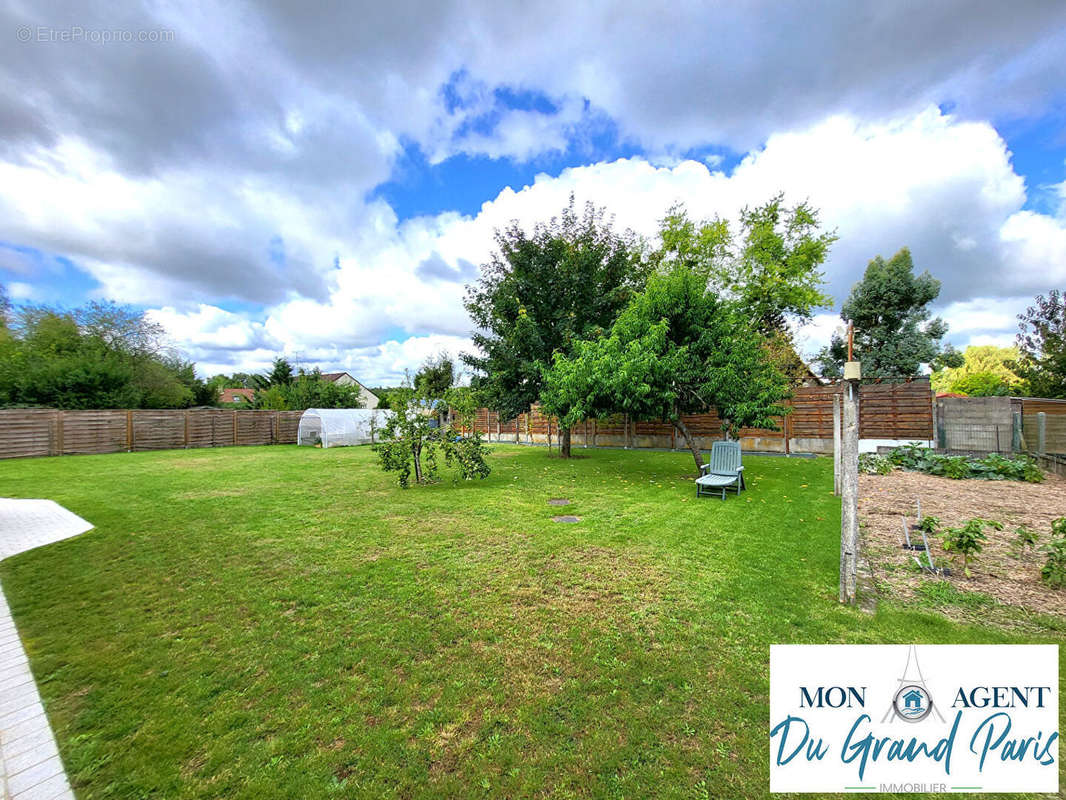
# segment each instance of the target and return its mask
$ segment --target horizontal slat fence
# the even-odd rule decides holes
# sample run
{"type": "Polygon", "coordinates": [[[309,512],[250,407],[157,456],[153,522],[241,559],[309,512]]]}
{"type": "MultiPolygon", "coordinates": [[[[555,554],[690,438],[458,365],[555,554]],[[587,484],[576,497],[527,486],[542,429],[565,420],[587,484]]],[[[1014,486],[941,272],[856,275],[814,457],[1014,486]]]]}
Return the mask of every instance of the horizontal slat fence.
{"type": "Polygon", "coordinates": [[[196,409],[184,410],[110,410],[62,411],[50,409],[2,409],[0,413],[0,458],[85,454],[244,445],[295,444],[301,411],[196,409]]]}
{"type": "MultiPolygon", "coordinates": [[[[860,387],[860,437],[865,438],[929,441],[933,438],[933,396],[928,378],[896,383],[867,384],[860,387]]],[[[786,449],[788,440],[816,439],[833,440],[833,396],[841,393],[843,384],[799,387],[786,405],[791,407],[791,412],[780,420],[777,430],[744,428],[740,432],[740,438],[754,440],[758,445],[786,449]]],[[[592,419],[580,422],[571,430],[572,442],[581,445],[618,445],[630,447],[679,447],[680,440],[671,424],[661,421],[632,420],[621,414],[605,419],[592,419]]],[[[493,440],[525,442],[556,440],[559,432],[558,421],[543,414],[535,406],[531,412],[510,421],[500,421],[496,413],[482,407],[475,416],[474,429],[493,440]]],[[[708,439],[722,438],[721,421],[714,412],[684,416],[683,421],[693,436],[708,439]]]]}
{"type": "Polygon", "coordinates": [[[1043,453],[1066,456],[1066,400],[1060,400],[1036,398],[1021,398],[1023,435],[1026,447],[1029,452],[1036,453],[1040,452],[1039,415],[1043,414],[1044,435],[1043,440],[1043,453]]]}
{"type": "MultiPolygon", "coordinates": [[[[300,412],[214,409],[60,411],[48,409],[0,409],[0,458],[251,445],[296,443],[300,412]]],[[[860,395],[860,435],[864,438],[929,440],[933,437],[932,396],[928,380],[917,380],[904,383],[863,385],[860,395]]],[[[790,402],[792,412],[780,421],[778,430],[742,429],[740,438],[754,441],[756,445],[787,449],[789,440],[832,439],[832,396],[840,391],[840,385],[799,387],[790,402]]],[[[633,420],[622,414],[608,418],[583,421],[572,430],[572,439],[578,446],[677,447],[682,445],[672,426],[666,422],[633,420]]],[[[512,420],[501,420],[498,413],[480,408],[475,421],[475,429],[494,440],[524,442],[558,440],[559,422],[535,409],[512,420]]],[[[715,413],[689,415],[683,419],[694,436],[707,440],[721,438],[721,423],[715,413]]],[[[1055,413],[1066,413],[1066,404],[1053,404],[1055,413]]]]}

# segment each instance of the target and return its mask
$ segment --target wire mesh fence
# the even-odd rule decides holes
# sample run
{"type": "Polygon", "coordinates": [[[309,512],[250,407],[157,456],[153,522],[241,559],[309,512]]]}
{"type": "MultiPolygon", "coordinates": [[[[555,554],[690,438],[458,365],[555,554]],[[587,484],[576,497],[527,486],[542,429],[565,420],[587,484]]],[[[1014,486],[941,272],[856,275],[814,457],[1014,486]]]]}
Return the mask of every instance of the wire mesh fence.
{"type": "Polygon", "coordinates": [[[943,422],[938,427],[938,449],[952,453],[970,453],[979,454],[996,453],[1007,454],[1015,452],[1019,449],[1018,433],[1014,424],[990,423],[943,422]]]}

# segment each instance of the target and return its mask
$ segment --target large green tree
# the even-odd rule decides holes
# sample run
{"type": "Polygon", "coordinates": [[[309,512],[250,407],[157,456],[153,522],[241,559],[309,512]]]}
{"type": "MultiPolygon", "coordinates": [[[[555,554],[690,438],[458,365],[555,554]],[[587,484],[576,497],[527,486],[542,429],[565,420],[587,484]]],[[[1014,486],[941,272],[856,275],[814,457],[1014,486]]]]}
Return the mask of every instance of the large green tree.
{"type": "MultiPolygon", "coordinates": [[[[908,378],[918,376],[924,363],[936,368],[961,366],[962,358],[953,348],[941,345],[949,326],[941,319],[932,317],[928,307],[939,296],[941,283],[926,272],[916,276],[912,257],[908,248],[902,248],[887,261],[879,255],[870,261],[861,281],[855,284],[841,310],[841,319],[854,325],[854,357],[861,361],[863,378],[908,378]]],[[[840,378],[847,353],[846,341],[835,333],[830,344],[818,354],[824,377],[840,378]]]]}
{"type": "MultiPolygon", "coordinates": [[[[609,328],[634,291],[642,287],[645,273],[632,235],[616,233],[604,210],[588,204],[580,214],[572,197],[559,216],[535,225],[531,233],[516,222],[495,234],[496,251],[482,268],[478,284],[468,287],[465,305],[477,327],[472,338],[479,352],[461,357],[476,371],[475,384],[489,405],[507,419],[529,410],[541,397],[543,375],[556,353],[571,354],[576,343],[609,328]]],[[[567,457],[570,452],[570,428],[560,428],[560,452],[567,457]]]]}
{"type": "Polygon", "coordinates": [[[786,332],[789,319],[809,320],[816,308],[832,306],[832,298],[820,291],[825,279],[820,269],[837,237],[835,233],[821,231],[817,211],[805,202],[789,208],[783,205],[783,196],[779,195],[755,209],[744,208],[740,218],[740,248],[733,268],[729,274],[729,285],[752,324],[763,334],[786,332]]]}
{"type": "Polygon", "coordinates": [[[963,363],[959,367],[938,369],[931,376],[932,389],[937,392],[952,392],[975,396],[992,396],[1023,395],[1028,393],[1027,382],[1016,373],[1016,363],[1021,355],[1015,347],[999,347],[992,345],[968,346],[962,354],[963,363]]]}
{"type": "Polygon", "coordinates": [[[658,246],[650,255],[651,261],[660,271],[683,265],[704,278],[710,290],[735,299],[752,326],[764,337],[770,358],[796,384],[809,376],[809,369],[796,352],[790,324],[809,320],[815,310],[832,305],[832,299],[822,291],[824,277],[820,269],[837,237],[835,233],[821,230],[818,211],[806,203],[788,207],[780,193],[759,207],[742,209],[736,234],[722,218],[694,222],[682,205],[674,205],[660,223],[658,246]]]}
{"type": "MultiPolygon", "coordinates": [[[[359,387],[354,385],[342,385],[323,379],[319,369],[315,368],[309,372],[302,369],[298,370],[294,375],[289,371],[287,381],[279,381],[256,391],[253,402],[256,408],[279,410],[304,410],[308,408],[361,408],[363,404],[359,387]]],[[[275,371],[278,364],[279,359],[275,361],[275,371]]]]}
{"type": "Polygon", "coordinates": [[[267,386],[286,386],[292,383],[295,377],[295,372],[291,363],[285,357],[279,356],[273,360],[271,371],[265,377],[267,386]]]}
{"type": "Polygon", "coordinates": [[[108,302],[93,302],[72,312],[33,304],[7,309],[5,329],[0,337],[0,404],[14,406],[42,406],[73,409],[110,408],[181,408],[201,401],[210,396],[203,382],[198,379],[192,366],[165,347],[165,330],[140,311],[108,302]]]}
{"type": "Polygon", "coordinates": [[[1028,381],[1031,394],[1038,397],[1066,398],[1066,296],[1060,290],[1051,290],[1046,296],[1038,295],[1033,306],[1028,307],[1025,313],[1019,315],[1020,331],[1017,337],[1017,345],[1021,356],[1017,364],[1018,373],[1028,381]]]}
{"type": "Polygon", "coordinates": [[[415,390],[425,396],[436,400],[443,399],[446,393],[455,383],[457,378],[454,361],[448,353],[442,352],[437,355],[427,358],[415,375],[413,383],[415,390]]]}
{"type": "Polygon", "coordinates": [[[776,420],[788,411],[781,403],[788,393],[786,377],[770,362],[761,337],[740,302],[727,300],[707,290],[704,276],[685,265],[676,265],[668,272],[651,275],[644,291],[634,297],[605,336],[577,344],[571,357],[559,353],[545,376],[545,408],[561,415],[561,425],[573,424],[582,418],[624,412],[637,419],[669,420],[687,444],[698,467],[702,462],[700,450],[682,415],[715,409],[728,435],[746,426],[776,428],[776,420]]]}

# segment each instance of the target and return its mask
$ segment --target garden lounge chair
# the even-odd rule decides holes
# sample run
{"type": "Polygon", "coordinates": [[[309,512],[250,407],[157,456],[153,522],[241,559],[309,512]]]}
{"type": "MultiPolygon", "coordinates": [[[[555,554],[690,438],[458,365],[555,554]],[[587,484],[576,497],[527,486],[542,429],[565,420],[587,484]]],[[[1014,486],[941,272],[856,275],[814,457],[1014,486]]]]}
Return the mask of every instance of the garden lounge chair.
{"type": "Polygon", "coordinates": [[[732,489],[738,494],[746,488],[744,483],[740,444],[735,441],[720,441],[713,443],[710,462],[701,466],[702,475],[696,479],[697,496],[717,494],[720,490],[722,499],[725,499],[727,489],[732,489]]]}

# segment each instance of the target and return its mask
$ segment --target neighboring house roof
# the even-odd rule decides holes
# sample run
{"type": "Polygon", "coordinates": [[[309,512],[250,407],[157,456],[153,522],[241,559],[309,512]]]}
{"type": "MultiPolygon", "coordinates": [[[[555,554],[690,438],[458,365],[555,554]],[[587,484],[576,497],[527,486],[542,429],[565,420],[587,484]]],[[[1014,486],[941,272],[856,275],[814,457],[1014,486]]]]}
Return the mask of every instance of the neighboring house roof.
{"type": "Polygon", "coordinates": [[[358,387],[361,392],[365,393],[366,401],[369,408],[375,408],[379,403],[381,399],[365,385],[356,379],[348,372],[342,371],[338,372],[319,373],[322,379],[330,382],[358,387]]]}
{"type": "Polygon", "coordinates": [[[373,394],[369,388],[358,380],[345,371],[339,372],[321,373],[321,379],[332,382],[336,382],[345,377],[347,377],[352,383],[373,394]]]}
{"type": "Polygon", "coordinates": [[[251,403],[254,399],[254,390],[243,388],[226,388],[221,391],[220,396],[220,403],[239,403],[246,402],[251,403]]]}

